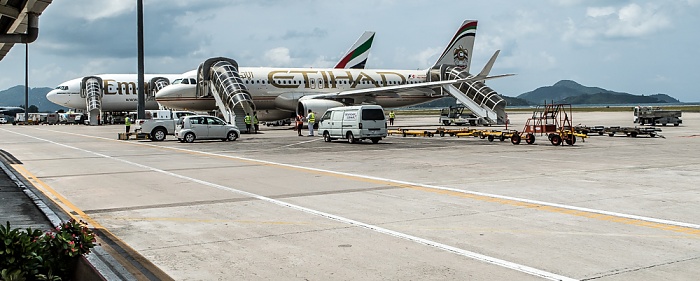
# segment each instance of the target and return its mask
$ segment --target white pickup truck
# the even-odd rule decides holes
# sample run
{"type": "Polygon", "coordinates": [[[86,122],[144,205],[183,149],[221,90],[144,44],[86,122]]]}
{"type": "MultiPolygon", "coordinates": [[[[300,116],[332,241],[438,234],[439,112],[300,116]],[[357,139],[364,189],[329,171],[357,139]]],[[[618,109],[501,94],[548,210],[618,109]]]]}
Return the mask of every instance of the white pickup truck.
{"type": "Polygon", "coordinates": [[[155,110],[148,110],[146,113],[146,119],[138,119],[133,122],[132,126],[136,134],[143,134],[153,141],[161,141],[165,140],[166,136],[175,134],[175,126],[179,118],[183,116],[196,115],[196,113],[188,111],[155,110]]]}

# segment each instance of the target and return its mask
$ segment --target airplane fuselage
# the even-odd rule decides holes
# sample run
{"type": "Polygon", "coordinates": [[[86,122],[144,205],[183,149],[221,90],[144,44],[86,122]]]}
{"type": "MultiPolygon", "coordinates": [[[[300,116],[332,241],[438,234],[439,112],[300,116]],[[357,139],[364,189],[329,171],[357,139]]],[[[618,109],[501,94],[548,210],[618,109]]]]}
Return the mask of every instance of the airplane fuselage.
{"type": "MultiPolygon", "coordinates": [[[[138,102],[138,88],[137,84],[138,76],[135,74],[102,74],[94,76],[100,77],[103,81],[102,111],[132,111],[136,110],[138,102]]],[[[63,83],[56,87],[46,95],[47,99],[56,104],[73,109],[86,109],[86,99],[81,97],[80,90],[82,78],[77,78],[63,83]]],[[[182,76],[182,74],[144,74],[145,81],[155,77],[165,77],[171,81],[182,76]]],[[[145,104],[145,109],[158,109],[159,107],[157,102],[153,100],[147,100],[145,104]]],[[[148,91],[148,85],[146,81],[144,89],[148,91]]]]}
{"type": "MultiPolygon", "coordinates": [[[[251,95],[257,110],[280,110],[292,112],[296,103],[286,106],[280,106],[278,97],[285,97],[293,100],[309,95],[391,86],[422,83],[426,81],[426,70],[389,70],[367,69],[336,69],[292,68],[252,68],[240,67],[239,72],[240,77],[251,95]]],[[[201,111],[217,109],[214,98],[210,96],[197,97],[196,85],[186,84],[169,85],[156,94],[156,100],[165,107],[201,111]]],[[[432,90],[403,91],[398,97],[380,96],[372,97],[376,103],[385,107],[401,107],[425,102],[435,98],[432,90]]],[[[182,77],[186,79],[196,77],[196,73],[192,71],[182,77]]]]}

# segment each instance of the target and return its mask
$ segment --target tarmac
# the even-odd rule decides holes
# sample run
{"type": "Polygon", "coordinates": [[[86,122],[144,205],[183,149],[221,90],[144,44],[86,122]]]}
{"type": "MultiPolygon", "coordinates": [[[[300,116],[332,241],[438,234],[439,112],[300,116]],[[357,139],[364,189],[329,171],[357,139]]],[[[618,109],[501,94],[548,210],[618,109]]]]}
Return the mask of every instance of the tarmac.
{"type": "MultiPolygon", "coordinates": [[[[541,135],[532,146],[468,137],[414,137],[390,136],[375,145],[368,141],[354,145],[341,140],[325,143],[321,137],[300,137],[288,127],[261,127],[261,134],[243,135],[235,142],[207,141],[180,143],[171,136],[165,141],[116,140],[124,126],[0,126],[0,147],[11,184],[1,180],[2,214],[14,224],[45,228],[51,222],[26,204],[41,203],[57,214],[53,221],[72,217],[86,221],[100,234],[100,248],[88,259],[109,280],[586,280],[696,280],[700,272],[700,192],[699,113],[683,113],[683,125],[662,127],[661,137],[592,136],[571,146],[553,146],[541,135]],[[23,198],[12,186],[32,192],[39,199],[23,198]]],[[[574,124],[633,127],[631,112],[575,112],[574,124]]],[[[398,112],[396,128],[436,129],[438,116],[403,116],[398,112]]],[[[529,113],[512,113],[509,129],[521,130],[529,113]]]]}

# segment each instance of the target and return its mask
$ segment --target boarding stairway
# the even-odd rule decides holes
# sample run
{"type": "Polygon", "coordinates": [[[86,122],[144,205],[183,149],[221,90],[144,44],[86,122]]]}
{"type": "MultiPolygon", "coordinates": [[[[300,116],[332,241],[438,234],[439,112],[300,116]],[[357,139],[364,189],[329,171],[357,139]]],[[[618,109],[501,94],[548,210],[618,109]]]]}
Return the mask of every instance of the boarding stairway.
{"type": "Polygon", "coordinates": [[[89,125],[99,125],[99,121],[102,114],[101,105],[102,105],[103,89],[103,81],[100,77],[94,76],[87,76],[82,79],[80,92],[81,98],[85,98],[86,102],[86,108],[88,115],[89,125]]]}
{"type": "MultiPolygon", "coordinates": [[[[155,102],[155,96],[157,92],[158,92],[165,87],[169,85],[170,85],[170,80],[164,77],[154,77],[149,80],[147,89],[145,98],[146,102],[155,102]]],[[[159,104],[158,103],[159,109],[166,109],[166,108],[159,104]]]]}
{"type": "Polygon", "coordinates": [[[219,58],[210,58],[200,65],[198,69],[197,97],[213,96],[220,112],[228,123],[234,124],[241,129],[245,128],[244,116],[248,113],[252,116],[255,109],[255,105],[250,94],[239,75],[237,62],[231,59],[218,57],[219,58]]]}
{"type": "MultiPolygon", "coordinates": [[[[485,85],[483,81],[472,81],[455,84],[442,85],[443,94],[448,94],[456,98],[459,102],[463,104],[477,116],[481,118],[487,123],[492,125],[499,124],[506,124],[507,120],[507,115],[505,111],[506,102],[496,91],[485,85]]],[[[441,67],[441,80],[455,80],[460,79],[473,78],[474,76],[458,67],[448,66],[441,67]]]]}

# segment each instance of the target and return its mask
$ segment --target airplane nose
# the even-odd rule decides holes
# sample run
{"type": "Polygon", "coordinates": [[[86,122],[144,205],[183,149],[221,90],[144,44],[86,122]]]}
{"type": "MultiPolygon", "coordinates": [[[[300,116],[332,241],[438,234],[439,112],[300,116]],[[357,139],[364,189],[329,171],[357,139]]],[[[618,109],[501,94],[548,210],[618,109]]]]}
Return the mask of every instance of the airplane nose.
{"type": "Polygon", "coordinates": [[[48,93],[47,93],[46,97],[49,101],[58,105],[65,106],[69,101],[70,100],[65,98],[69,96],[67,95],[60,95],[58,91],[59,90],[52,90],[48,93]]]}
{"type": "Polygon", "coordinates": [[[54,103],[57,103],[57,94],[56,90],[51,90],[51,91],[47,93],[46,98],[50,101],[54,103]]]}

